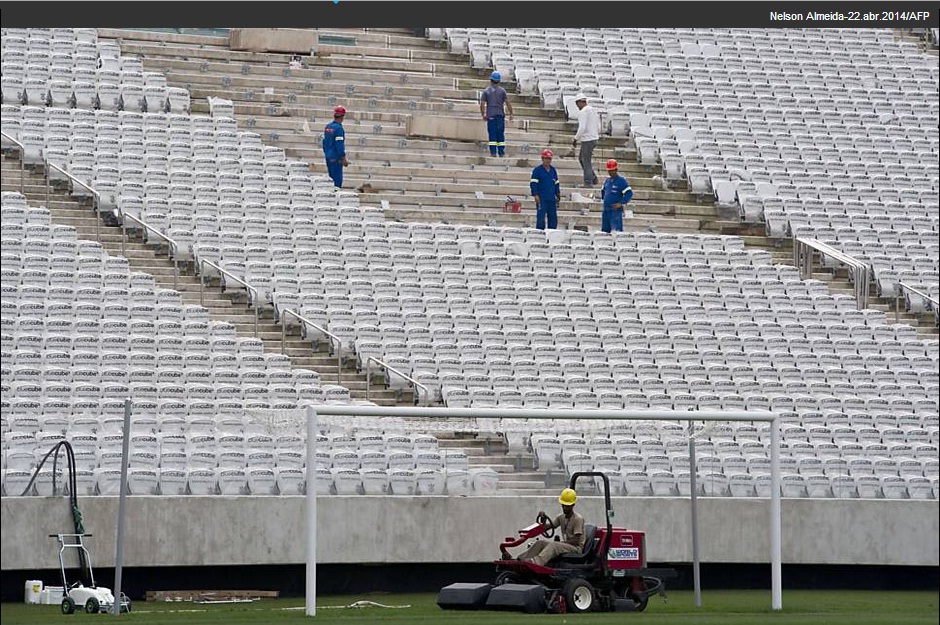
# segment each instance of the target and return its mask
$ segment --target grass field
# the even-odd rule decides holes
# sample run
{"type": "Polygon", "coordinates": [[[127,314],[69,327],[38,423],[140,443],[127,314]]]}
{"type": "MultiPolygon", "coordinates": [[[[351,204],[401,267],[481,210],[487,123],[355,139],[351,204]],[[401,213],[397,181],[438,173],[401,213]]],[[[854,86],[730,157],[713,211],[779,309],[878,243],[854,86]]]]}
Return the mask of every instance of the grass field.
{"type": "MultiPolygon", "coordinates": [[[[696,609],[692,591],[669,591],[667,604],[655,595],[644,613],[612,613],[527,615],[507,612],[442,610],[436,604],[436,594],[331,596],[319,597],[316,618],[304,616],[303,600],[299,598],[268,600],[239,604],[154,603],[136,602],[131,613],[117,617],[120,622],[151,625],[164,624],[194,625],[319,623],[403,625],[412,624],[483,625],[524,624],[528,625],[582,623],[597,625],[633,623],[643,624],[743,625],[771,623],[775,625],[936,625],[940,617],[937,592],[805,591],[783,591],[783,610],[775,612],[770,609],[770,591],[706,591],[702,593],[702,606],[696,609]],[[358,601],[371,601],[393,607],[339,608],[358,601]]],[[[111,615],[61,614],[58,606],[29,605],[5,602],[2,606],[2,625],[36,625],[52,623],[86,623],[92,620],[115,618],[111,615]]]]}

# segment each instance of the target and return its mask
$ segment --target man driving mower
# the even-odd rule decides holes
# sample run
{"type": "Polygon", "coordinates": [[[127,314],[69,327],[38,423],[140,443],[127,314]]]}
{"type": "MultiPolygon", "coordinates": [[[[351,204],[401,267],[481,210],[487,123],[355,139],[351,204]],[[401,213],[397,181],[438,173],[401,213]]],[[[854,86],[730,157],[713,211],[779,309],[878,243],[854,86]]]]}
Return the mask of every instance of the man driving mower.
{"type": "MultiPolygon", "coordinates": [[[[543,566],[559,555],[567,553],[580,553],[584,547],[585,539],[585,522],[583,517],[573,509],[577,499],[577,494],[573,488],[564,488],[559,497],[559,502],[562,507],[562,513],[552,519],[543,511],[538,512],[537,521],[543,525],[546,530],[561,529],[562,538],[553,540],[538,538],[533,545],[517,558],[520,562],[529,562],[543,566]]],[[[503,555],[505,559],[512,559],[511,555],[504,550],[503,555]]]]}

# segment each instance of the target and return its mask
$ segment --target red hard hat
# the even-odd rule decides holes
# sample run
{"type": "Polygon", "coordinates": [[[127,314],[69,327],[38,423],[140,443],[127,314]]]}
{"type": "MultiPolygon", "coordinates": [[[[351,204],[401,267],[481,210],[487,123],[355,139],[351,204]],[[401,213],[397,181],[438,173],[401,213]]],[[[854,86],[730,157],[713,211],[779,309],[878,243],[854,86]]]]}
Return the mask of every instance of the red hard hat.
{"type": "Polygon", "coordinates": [[[342,106],[338,106],[334,108],[333,113],[334,113],[334,117],[341,116],[345,116],[346,112],[346,108],[342,106]]]}
{"type": "Polygon", "coordinates": [[[618,169],[618,164],[616,160],[615,159],[611,159],[607,161],[606,165],[606,169],[609,171],[618,169]]]}
{"type": "Polygon", "coordinates": [[[546,149],[541,152],[541,157],[546,158],[553,158],[553,153],[550,149],[546,149]]]}

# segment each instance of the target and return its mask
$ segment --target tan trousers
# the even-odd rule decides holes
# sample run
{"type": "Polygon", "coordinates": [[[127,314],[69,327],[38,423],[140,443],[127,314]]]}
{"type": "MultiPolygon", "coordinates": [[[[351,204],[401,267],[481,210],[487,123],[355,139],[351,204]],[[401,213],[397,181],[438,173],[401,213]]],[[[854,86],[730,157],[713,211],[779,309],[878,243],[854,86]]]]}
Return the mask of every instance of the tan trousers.
{"type": "Polygon", "coordinates": [[[563,542],[543,539],[539,538],[532,546],[519,556],[519,560],[531,559],[532,562],[540,565],[544,565],[559,555],[566,553],[572,553],[581,551],[573,545],[563,542]]]}

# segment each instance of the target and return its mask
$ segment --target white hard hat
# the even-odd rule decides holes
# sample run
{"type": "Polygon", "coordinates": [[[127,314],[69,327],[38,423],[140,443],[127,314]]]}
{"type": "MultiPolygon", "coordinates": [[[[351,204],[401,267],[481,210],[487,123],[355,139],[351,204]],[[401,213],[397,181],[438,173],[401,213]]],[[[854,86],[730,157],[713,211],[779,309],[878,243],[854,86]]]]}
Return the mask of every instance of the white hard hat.
{"type": "Polygon", "coordinates": [[[586,95],[582,92],[576,95],[574,99],[575,102],[583,100],[586,101],[587,99],[586,95]]]}

